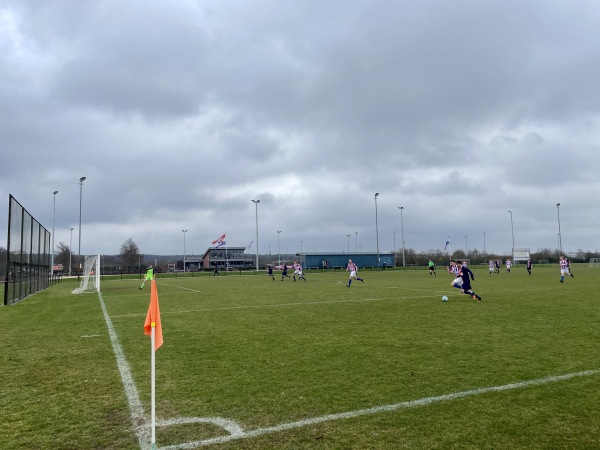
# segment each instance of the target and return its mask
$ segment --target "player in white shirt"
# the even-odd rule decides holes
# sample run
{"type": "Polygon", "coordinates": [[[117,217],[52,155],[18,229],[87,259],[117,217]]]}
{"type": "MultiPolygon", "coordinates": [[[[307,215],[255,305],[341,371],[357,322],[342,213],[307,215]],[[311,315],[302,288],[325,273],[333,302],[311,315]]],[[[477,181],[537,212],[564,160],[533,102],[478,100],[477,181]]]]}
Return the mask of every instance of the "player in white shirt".
{"type": "Polygon", "coordinates": [[[510,259],[507,259],[506,262],[506,268],[508,273],[510,273],[511,268],[512,264],[512,263],[510,259]]]}
{"type": "Polygon", "coordinates": [[[345,286],[350,287],[351,283],[352,283],[352,279],[355,279],[364,283],[364,280],[357,275],[358,271],[358,267],[355,263],[354,264],[350,258],[347,265],[346,271],[350,273],[347,285],[345,286]]]}
{"type": "Polygon", "coordinates": [[[459,266],[456,262],[452,261],[450,264],[449,272],[455,277],[451,283],[451,286],[460,289],[462,288],[463,280],[460,276],[460,273],[462,265],[459,266]]]}
{"type": "Polygon", "coordinates": [[[560,281],[563,284],[565,275],[566,275],[570,276],[574,278],[574,275],[570,273],[569,268],[569,263],[567,259],[560,255],[559,262],[561,272],[561,276],[560,281]]]}
{"type": "Polygon", "coordinates": [[[489,276],[491,276],[495,271],[495,262],[492,260],[490,260],[489,263],[489,276]]]}
{"type": "Polygon", "coordinates": [[[306,278],[304,277],[302,267],[297,261],[298,260],[294,260],[293,267],[294,267],[293,280],[294,281],[296,281],[296,275],[298,275],[299,279],[303,279],[306,283],[306,278]]]}

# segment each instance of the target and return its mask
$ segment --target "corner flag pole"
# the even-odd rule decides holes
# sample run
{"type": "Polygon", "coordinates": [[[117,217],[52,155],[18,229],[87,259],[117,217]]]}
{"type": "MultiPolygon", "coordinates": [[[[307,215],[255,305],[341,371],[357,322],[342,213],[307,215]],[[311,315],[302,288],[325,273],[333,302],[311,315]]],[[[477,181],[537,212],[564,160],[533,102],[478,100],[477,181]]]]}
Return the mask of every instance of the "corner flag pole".
{"type": "Polygon", "coordinates": [[[151,336],[151,446],[152,450],[156,449],[156,437],[155,430],[156,426],[155,413],[155,352],[163,343],[163,338],[158,299],[158,294],[155,280],[151,279],[151,296],[150,303],[144,326],[144,333],[151,336]]]}
{"type": "Polygon", "coordinates": [[[156,328],[154,325],[151,330],[151,449],[154,450],[156,449],[155,416],[155,338],[156,328]]]}

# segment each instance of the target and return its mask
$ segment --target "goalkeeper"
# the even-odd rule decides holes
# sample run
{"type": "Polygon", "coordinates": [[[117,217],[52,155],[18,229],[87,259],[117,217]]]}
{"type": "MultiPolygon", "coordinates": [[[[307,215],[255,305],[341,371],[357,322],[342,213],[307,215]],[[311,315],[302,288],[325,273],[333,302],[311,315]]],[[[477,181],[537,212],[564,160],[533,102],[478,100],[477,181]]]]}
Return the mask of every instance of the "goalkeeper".
{"type": "Polygon", "coordinates": [[[150,280],[154,279],[154,270],[152,265],[149,265],[146,272],[144,279],[139,289],[142,290],[146,281],[152,281],[150,280]]]}

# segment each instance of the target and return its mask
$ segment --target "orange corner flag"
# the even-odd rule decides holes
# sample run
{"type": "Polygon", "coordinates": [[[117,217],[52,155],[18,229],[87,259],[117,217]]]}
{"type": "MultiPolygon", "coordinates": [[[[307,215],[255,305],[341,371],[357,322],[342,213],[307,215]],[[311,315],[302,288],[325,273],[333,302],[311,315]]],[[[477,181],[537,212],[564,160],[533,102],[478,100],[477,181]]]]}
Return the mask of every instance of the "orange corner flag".
{"type": "Polygon", "coordinates": [[[144,326],[144,333],[147,335],[151,335],[152,328],[156,328],[155,329],[154,352],[163,344],[163,339],[159,307],[158,296],[155,280],[151,280],[151,294],[150,303],[144,326]]]}

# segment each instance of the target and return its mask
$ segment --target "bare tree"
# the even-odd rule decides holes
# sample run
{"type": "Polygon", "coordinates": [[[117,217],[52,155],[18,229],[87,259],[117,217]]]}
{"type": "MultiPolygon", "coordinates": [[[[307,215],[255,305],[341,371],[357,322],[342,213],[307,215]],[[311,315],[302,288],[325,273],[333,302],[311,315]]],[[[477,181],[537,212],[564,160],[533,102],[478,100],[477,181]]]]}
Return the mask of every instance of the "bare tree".
{"type": "Polygon", "coordinates": [[[122,244],[120,250],[120,255],[122,267],[125,271],[135,271],[135,269],[138,265],[140,256],[139,248],[131,238],[130,238],[122,244]]]}
{"type": "Polygon", "coordinates": [[[72,256],[70,247],[62,242],[58,242],[56,250],[55,261],[54,259],[55,264],[62,264],[64,269],[62,269],[68,271],[69,267],[69,260],[70,256],[72,256]]]}

